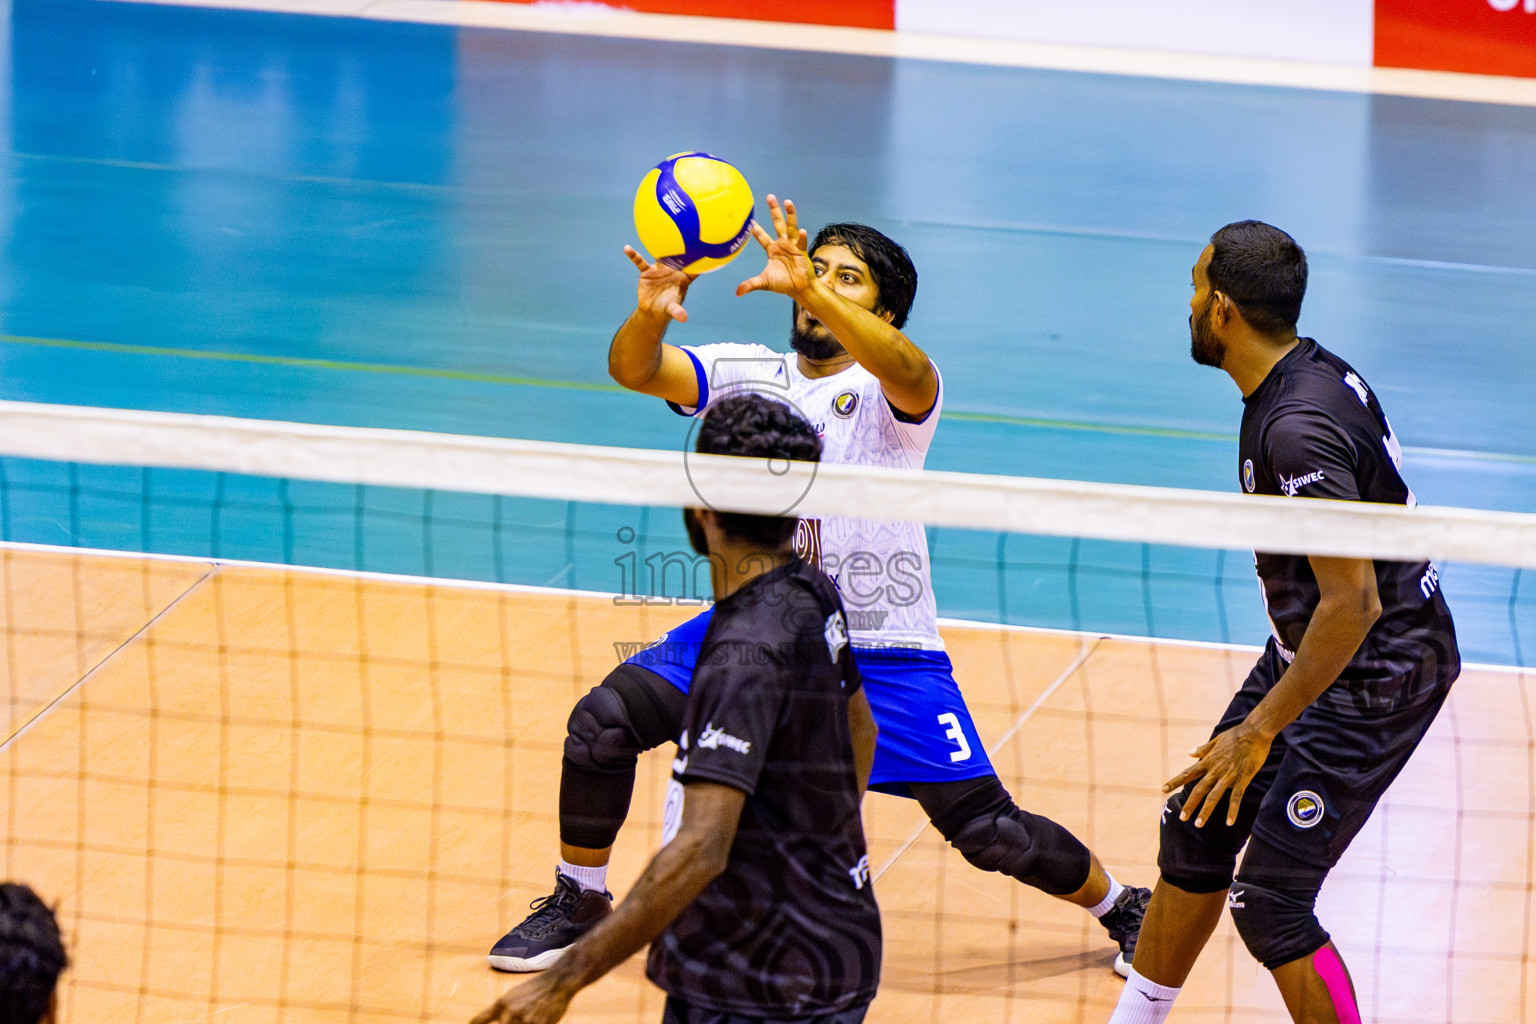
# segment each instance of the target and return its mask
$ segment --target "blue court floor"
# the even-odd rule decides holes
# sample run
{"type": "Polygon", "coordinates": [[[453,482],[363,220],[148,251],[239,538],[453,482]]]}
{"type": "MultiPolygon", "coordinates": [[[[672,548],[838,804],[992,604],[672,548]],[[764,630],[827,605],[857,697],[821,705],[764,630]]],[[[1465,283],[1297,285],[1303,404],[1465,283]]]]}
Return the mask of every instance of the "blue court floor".
{"type": "MultiPolygon", "coordinates": [[[[6,11],[0,109],[0,398],[650,447],[679,445],[687,425],[657,402],[616,389],[605,375],[606,342],[633,300],[629,206],[639,176],[667,153],[702,148],[737,162],[758,192],[793,197],[809,222],[867,220],[909,246],[922,279],[908,332],[943,370],[948,402],[929,468],[1232,490],[1240,397],[1227,377],[1188,360],[1189,269],[1214,228],[1258,216],[1288,229],[1310,252],[1313,278],[1301,328],[1350,360],[1378,390],[1406,450],[1406,475],[1422,503],[1530,511],[1536,506],[1536,108],[834,55],[71,0],[13,0],[6,11]]],[[[934,543],[944,614],[1258,643],[1265,633],[1249,567],[1233,556],[1190,570],[1166,551],[1057,551],[1059,545],[963,536],[934,543]],[[1183,574],[1190,589],[1217,594],[1215,614],[1151,583],[1183,574]],[[1099,561],[1130,576],[1123,598],[1094,597],[1099,561]],[[1040,547],[1062,569],[1048,583],[1028,569],[1040,547]]],[[[639,512],[532,507],[519,513],[560,542],[496,568],[493,578],[613,590],[614,523],[639,512]]],[[[1446,579],[1473,658],[1525,662],[1536,639],[1536,582],[1471,570],[1446,579]]],[[[731,293],[757,266],[752,254],[697,283],[675,343],[785,339],[789,312],[783,298],[731,293]]],[[[48,470],[12,464],[11,539],[93,544],[119,528],[120,512],[60,511],[22,493],[48,470]]],[[[486,576],[485,560],[426,540],[414,521],[403,530],[436,552],[428,572],[486,576]]],[[[343,525],[333,551],[316,541],[315,560],[416,572],[382,554],[369,561],[343,525]]],[[[222,554],[303,557],[304,537],[275,553],[225,524],[222,554]]],[[[201,554],[173,525],[139,544],[201,554]]],[[[664,544],[681,535],[671,522],[651,527],[664,544]]]]}

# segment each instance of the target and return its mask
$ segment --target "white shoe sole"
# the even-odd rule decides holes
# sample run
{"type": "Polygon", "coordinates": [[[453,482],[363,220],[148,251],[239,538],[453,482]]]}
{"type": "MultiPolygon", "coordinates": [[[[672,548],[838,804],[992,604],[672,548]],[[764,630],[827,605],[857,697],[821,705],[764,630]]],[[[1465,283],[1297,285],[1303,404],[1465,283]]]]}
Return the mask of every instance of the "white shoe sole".
{"type": "Polygon", "coordinates": [[[504,972],[523,973],[540,971],[554,964],[564,953],[568,947],[557,948],[528,958],[523,958],[491,954],[488,958],[489,965],[493,968],[504,972]]]}
{"type": "Polygon", "coordinates": [[[1125,958],[1123,953],[1117,953],[1113,966],[1114,972],[1122,978],[1128,978],[1130,970],[1130,963],[1125,958]]]}

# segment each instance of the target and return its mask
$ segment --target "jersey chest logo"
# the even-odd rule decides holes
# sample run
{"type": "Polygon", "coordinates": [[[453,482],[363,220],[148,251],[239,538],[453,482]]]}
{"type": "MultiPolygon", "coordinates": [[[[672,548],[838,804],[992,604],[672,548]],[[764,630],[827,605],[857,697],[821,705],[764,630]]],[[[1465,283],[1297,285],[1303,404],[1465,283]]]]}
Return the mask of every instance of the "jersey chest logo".
{"type": "Polygon", "coordinates": [[[831,405],[834,414],[840,418],[846,419],[852,416],[858,406],[859,396],[855,391],[843,391],[833,398],[831,405]]]}

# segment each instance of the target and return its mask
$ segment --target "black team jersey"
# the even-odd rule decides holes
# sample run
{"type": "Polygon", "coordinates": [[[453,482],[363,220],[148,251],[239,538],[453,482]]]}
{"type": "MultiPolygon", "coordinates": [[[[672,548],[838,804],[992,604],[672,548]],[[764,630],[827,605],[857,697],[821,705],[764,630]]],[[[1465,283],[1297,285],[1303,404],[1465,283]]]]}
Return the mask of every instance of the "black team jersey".
{"type": "MultiPolygon", "coordinates": [[[[1245,398],[1238,463],[1241,486],[1249,493],[1413,505],[1413,495],[1398,473],[1402,452],[1374,393],[1347,363],[1305,337],[1277,363],[1258,388],[1245,398]]],[[[1451,616],[1439,588],[1438,574],[1430,562],[1374,561],[1382,614],[1336,683],[1320,699],[1338,710],[1368,715],[1408,707],[1431,698],[1455,679],[1461,665],[1451,616]]],[[[1290,663],[1319,601],[1319,588],[1306,556],[1255,553],[1256,565],[1280,657],[1290,663]]]]}
{"type": "Polygon", "coordinates": [[[698,1008],[758,1017],[796,1017],[835,1012],[869,1003],[877,988],[881,956],[881,927],[870,879],[847,715],[848,698],[861,684],[848,647],[842,607],[834,585],[822,572],[797,560],[756,578],[716,605],[693,676],[667,803],[665,839],[676,833],[685,783],[703,780],[730,786],[748,794],[726,870],[651,944],[647,975],[666,992],[698,1008]]]}

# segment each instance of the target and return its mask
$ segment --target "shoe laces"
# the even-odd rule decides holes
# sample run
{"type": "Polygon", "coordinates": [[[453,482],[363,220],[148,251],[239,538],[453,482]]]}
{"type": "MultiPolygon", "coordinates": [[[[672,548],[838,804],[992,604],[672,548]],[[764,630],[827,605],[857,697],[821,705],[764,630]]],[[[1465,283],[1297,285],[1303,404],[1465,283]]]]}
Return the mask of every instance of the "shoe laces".
{"type": "Polygon", "coordinates": [[[534,912],[528,920],[527,924],[542,923],[555,917],[566,907],[578,901],[582,895],[578,885],[563,874],[557,876],[557,887],[553,893],[533,900],[528,907],[534,912]]]}

